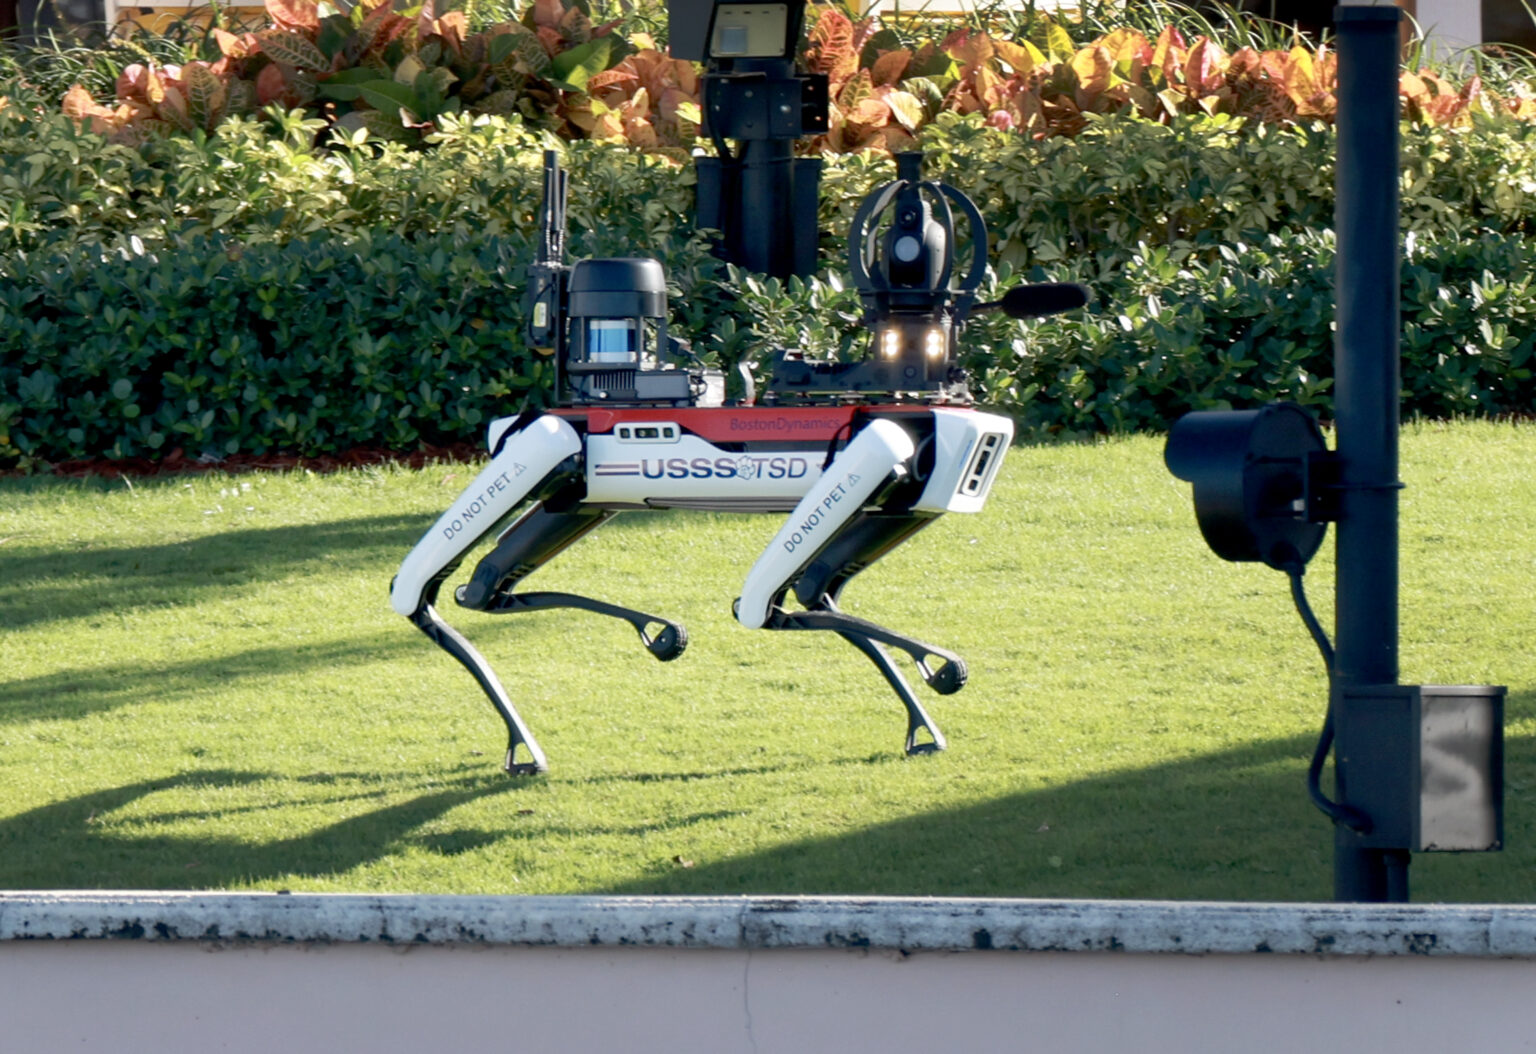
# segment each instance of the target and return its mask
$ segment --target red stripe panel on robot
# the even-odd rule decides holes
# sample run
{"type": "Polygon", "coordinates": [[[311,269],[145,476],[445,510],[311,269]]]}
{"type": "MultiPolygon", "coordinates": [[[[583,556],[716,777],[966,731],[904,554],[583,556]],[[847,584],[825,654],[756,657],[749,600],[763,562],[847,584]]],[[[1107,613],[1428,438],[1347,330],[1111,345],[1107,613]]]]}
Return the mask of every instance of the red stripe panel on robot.
{"type": "Polygon", "coordinates": [[[748,511],[789,511],[820,476],[830,440],[840,433],[847,436],[853,411],[844,407],[819,408],[749,408],[707,409],[673,408],[661,411],[592,409],[586,412],[586,503],[599,505],[701,508],[748,511]]]}

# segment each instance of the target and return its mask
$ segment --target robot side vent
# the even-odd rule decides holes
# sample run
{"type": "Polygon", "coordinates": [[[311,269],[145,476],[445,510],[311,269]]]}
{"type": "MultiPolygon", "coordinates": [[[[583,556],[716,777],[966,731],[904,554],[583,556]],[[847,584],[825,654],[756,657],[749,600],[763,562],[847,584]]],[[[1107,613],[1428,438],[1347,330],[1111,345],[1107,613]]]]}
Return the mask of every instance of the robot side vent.
{"type": "Polygon", "coordinates": [[[597,372],[590,375],[590,383],[593,388],[604,390],[633,390],[635,386],[635,370],[615,370],[597,372]]]}
{"type": "Polygon", "coordinates": [[[586,372],[572,376],[572,395],[575,402],[581,404],[611,400],[629,401],[636,397],[636,371],[632,369],[617,369],[586,372]]]}
{"type": "Polygon", "coordinates": [[[998,465],[1005,438],[1002,433],[986,433],[982,437],[968,467],[959,489],[961,495],[975,497],[985,495],[998,465]]]}

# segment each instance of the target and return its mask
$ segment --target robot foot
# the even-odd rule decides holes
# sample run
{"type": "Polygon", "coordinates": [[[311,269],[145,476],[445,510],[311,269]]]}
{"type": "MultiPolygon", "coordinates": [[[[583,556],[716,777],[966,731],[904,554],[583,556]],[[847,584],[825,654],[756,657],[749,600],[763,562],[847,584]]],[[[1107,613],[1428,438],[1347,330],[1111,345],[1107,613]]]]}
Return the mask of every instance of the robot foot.
{"type": "Polygon", "coordinates": [[[832,631],[858,649],[874,663],[903,704],[908,720],[905,748],[906,755],[930,754],[947,749],[947,740],[916,697],[900,670],[880,645],[886,644],[904,651],[913,658],[925,682],[938,694],[947,695],[958,691],[966,682],[967,670],[963,659],[952,653],[838,611],[831,596],[823,596],[814,610],[790,612],[775,609],[766,628],[832,631]],[[930,737],[920,742],[919,737],[924,731],[930,737]]]}
{"type": "Polygon", "coordinates": [[[517,761],[517,744],[515,743],[508,748],[502,769],[511,776],[538,775],[548,770],[547,762],[541,757],[530,756],[530,760],[522,762],[517,761]]]}

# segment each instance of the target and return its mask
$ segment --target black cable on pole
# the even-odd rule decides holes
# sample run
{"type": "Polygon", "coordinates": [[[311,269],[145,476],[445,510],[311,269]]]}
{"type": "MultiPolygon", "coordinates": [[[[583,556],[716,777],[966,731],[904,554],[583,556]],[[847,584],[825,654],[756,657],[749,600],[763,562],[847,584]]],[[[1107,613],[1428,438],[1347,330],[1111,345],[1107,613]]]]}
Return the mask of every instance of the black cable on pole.
{"type": "Polygon", "coordinates": [[[1307,777],[1307,790],[1312,803],[1336,824],[1343,824],[1361,833],[1367,833],[1371,827],[1370,818],[1359,810],[1330,800],[1323,792],[1321,786],[1322,771],[1334,741],[1334,718],[1332,702],[1332,689],[1335,655],[1333,646],[1307,600],[1303,584],[1305,566],[1298,561],[1283,567],[1290,581],[1292,598],[1298,613],[1317,647],[1322,658],[1329,681],[1330,693],[1324,724],[1310,762],[1307,777]]]}
{"type": "Polygon", "coordinates": [[[1303,584],[1304,566],[1298,563],[1288,565],[1284,568],[1290,580],[1293,601],[1304,624],[1315,643],[1323,660],[1325,668],[1331,682],[1333,674],[1335,656],[1333,647],[1324,630],[1306,598],[1303,584]]]}

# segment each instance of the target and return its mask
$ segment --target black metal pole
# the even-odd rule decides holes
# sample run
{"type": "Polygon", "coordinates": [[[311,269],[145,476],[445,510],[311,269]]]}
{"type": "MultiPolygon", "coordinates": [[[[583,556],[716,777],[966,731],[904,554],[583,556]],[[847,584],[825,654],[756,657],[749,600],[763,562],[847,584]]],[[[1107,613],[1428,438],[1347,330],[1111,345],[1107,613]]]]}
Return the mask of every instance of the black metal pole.
{"type": "Polygon", "coordinates": [[[750,270],[784,278],[794,273],[794,176],[793,139],[770,139],[745,142],[741,159],[739,219],[736,251],[730,260],[750,270]]]}
{"type": "MultiPolygon", "coordinates": [[[[1338,450],[1342,472],[1337,535],[1335,707],[1346,705],[1338,687],[1398,683],[1398,447],[1400,386],[1399,349],[1399,8],[1347,5],[1335,9],[1338,54],[1336,204],[1337,235],[1335,401],[1338,450]]],[[[1406,901],[1408,897],[1408,851],[1362,847],[1357,833],[1340,823],[1335,828],[1334,897],[1340,901],[1406,901]]],[[[1338,798],[1348,805],[1350,793],[1346,751],[1336,753],[1338,798]]]]}
{"type": "Polygon", "coordinates": [[[826,130],[828,104],[826,75],[798,75],[792,57],[735,59],[728,71],[716,70],[714,59],[703,80],[707,131],[717,144],[717,158],[698,158],[697,223],[721,231],[718,255],[730,262],[774,277],[809,276],[817,269],[820,159],[795,157],[795,142],[802,137],[826,130]],[[741,145],[733,155],[729,143],[733,139],[741,145]]]}

